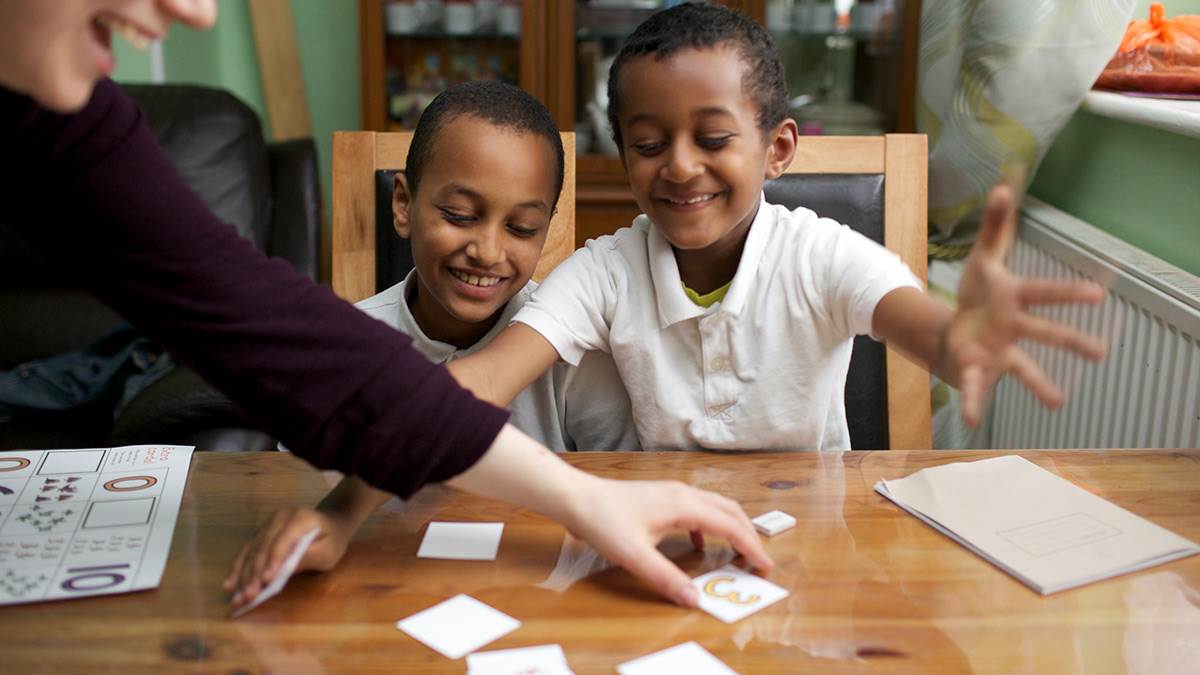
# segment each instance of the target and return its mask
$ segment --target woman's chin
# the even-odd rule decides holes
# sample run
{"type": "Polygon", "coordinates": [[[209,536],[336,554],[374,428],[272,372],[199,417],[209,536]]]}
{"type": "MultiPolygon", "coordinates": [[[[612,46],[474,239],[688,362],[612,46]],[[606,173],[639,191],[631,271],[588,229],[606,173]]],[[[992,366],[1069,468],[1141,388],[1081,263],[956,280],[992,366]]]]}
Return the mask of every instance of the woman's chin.
{"type": "Polygon", "coordinates": [[[46,78],[53,81],[44,81],[34,88],[29,94],[37,103],[48,109],[61,113],[67,114],[77,112],[87,105],[96,83],[96,79],[72,75],[55,78],[46,78]]]}

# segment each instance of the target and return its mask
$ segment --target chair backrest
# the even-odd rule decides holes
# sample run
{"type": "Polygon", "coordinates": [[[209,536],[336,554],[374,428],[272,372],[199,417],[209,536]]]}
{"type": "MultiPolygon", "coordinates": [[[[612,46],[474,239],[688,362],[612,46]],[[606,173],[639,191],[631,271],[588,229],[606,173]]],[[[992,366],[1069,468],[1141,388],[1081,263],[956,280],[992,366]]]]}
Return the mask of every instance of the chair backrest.
{"type": "MultiPolygon", "coordinates": [[[[332,224],[332,279],[334,292],[348,301],[357,302],[401,281],[412,265],[408,242],[396,235],[393,228],[390,205],[394,173],[404,168],[412,133],[356,131],[334,133],[332,176],[333,219],[332,224]]],[[[533,277],[539,282],[556,266],[573,252],[575,235],[575,140],[573,132],[562,133],[564,152],[564,181],[555,216],[551,220],[547,239],[533,277]]]]}
{"type": "MultiPolygon", "coordinates": [[[[801,136],[796,155],[786,174],[766,185],[766,201],[792,208],[802,206],[843,223],[897,253],[924,285],[927,274],[927,144],[925,135],[896,134],[879,137],[839,137],[801,136]]],[[[927,449],[931,447],[930,375],[924,369],[869,338],[862,336],[856,338],[846,385],[846,407],[852,447],[859,449],[927,449]]]]}

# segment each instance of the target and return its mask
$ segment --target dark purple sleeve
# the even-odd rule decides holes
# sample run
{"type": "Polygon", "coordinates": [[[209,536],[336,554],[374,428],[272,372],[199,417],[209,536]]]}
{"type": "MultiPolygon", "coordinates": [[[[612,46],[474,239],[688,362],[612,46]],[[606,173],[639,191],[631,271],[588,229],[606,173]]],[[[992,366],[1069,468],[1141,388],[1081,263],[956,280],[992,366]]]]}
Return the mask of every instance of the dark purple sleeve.
{"type": "Polygon", "coordinates": [[[0,164],[6,225],[28,240],[54,264],[74,272],[88,288],[233,400],[249,417],[315,466],[357,475],[376,486],[406,497],[426,483],[448,479],[470,467],[488,448],[507,419],[507,412],[479,401],[456,384],[446,369],[432,364],[411,347],[411,339],[364,314],[276,259],[269,259],[215,216],[180,177],[143,123],[139,109],[110,81],[100,81],[87,107],[76,115],[51,115],[25,98],[0,89],[0,146],[7,150],[0,164]]]}

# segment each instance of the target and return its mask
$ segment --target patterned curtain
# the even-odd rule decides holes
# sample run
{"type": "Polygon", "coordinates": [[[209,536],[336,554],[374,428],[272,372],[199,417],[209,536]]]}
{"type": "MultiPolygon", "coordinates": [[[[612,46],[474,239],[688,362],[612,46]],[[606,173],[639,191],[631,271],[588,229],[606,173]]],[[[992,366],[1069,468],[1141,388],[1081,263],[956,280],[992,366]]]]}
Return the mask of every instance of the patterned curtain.
{"type": "Polygon", "coordinates": [[[929,214],[931,254],[941,258],[964,254],[978,228],[979,212],[987,190],[1002,177],[1020,180],[1025,188],[1058,132],[1064,127],[1118,46],[1136,0],[923,0],[921,17],[916,118],[918,131],[929,135],[929,214]]]}

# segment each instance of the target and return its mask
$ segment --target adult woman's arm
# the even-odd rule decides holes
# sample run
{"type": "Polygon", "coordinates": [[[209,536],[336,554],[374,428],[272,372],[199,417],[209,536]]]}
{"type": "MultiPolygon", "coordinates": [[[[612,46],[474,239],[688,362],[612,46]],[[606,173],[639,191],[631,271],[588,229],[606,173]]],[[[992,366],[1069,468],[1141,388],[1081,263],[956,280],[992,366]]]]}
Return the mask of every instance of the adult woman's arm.
{"type": "Polygon", "coordinates": [[[222,391],[253,420],[315,465],[361,476],[374,485],[405,497],[427,482],[445,480],[469,468],[492,443],[508,416],[504,411],[476,400],[448,375],[410,348],[411,339],[371,318],[293,270],[286,262],[267,258],[214,215],[180,177],[142,121],[140,110],[109,80],[99,82],[87,106],[77,114],[61,115],[46,111],[25,97],[0,89],[0,146],[7,150],[0,167],[0,187],[5,197],[4,223],[33,244],[36,249],[222,391]]]}

